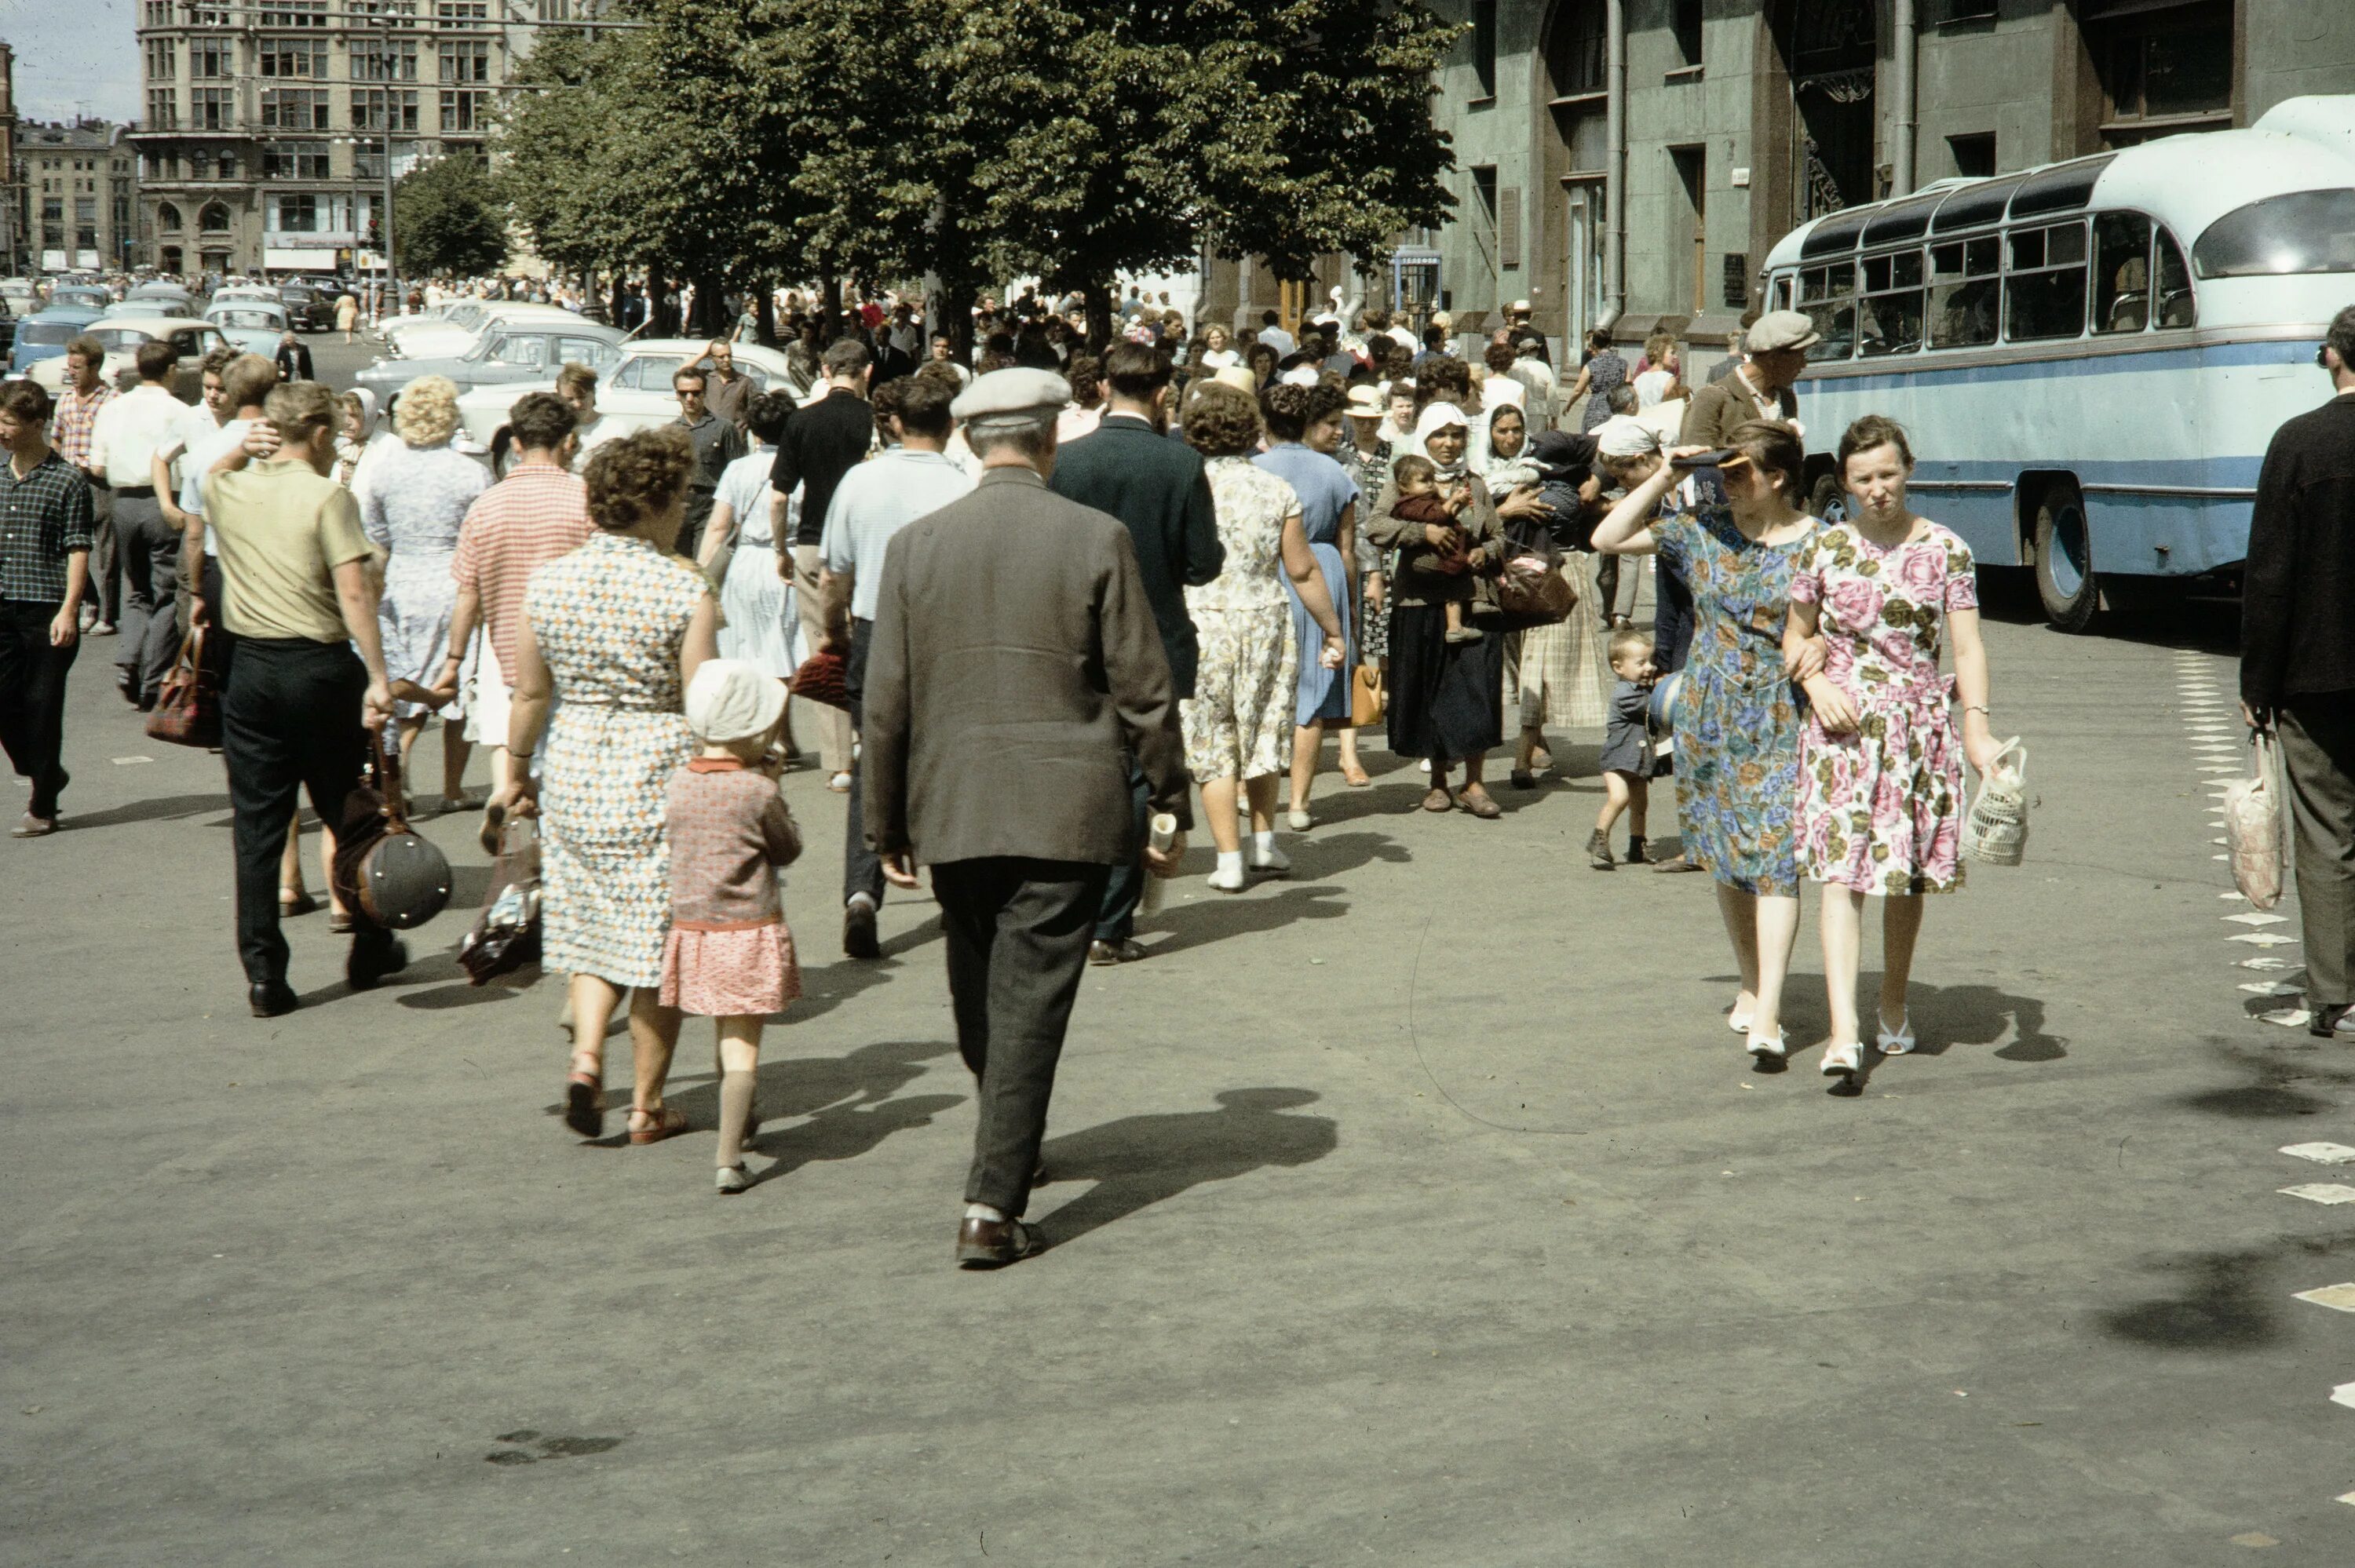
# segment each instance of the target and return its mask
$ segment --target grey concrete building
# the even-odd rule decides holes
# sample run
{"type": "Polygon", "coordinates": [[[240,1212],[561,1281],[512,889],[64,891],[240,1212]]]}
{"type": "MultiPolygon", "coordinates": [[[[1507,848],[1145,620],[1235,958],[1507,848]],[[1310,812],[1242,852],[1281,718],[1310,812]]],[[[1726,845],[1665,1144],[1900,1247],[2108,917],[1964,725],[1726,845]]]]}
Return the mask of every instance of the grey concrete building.
{"type": "Polygon", "coordinates": [[[136,163],[122,125],[87,120],[74,125],[26,122],[16,126],[16,157],[27,210],[28,260],[44,271],[128,268],[139,260],[136,163]]]}
{"type": "Polygon", "coordinates": [[[378,266],[368,238],[384,196],[388,151],[396,177],[419,161],[487,143],[495,104],[537,23],[566,20],[588,9],[581,0],[139,0],[145,115],[136,134],[155,264],[165,272],[325,272],[378,266]]]}
{"type": "Polygon", "coordinates": [[[2246,125],[2285,97],[2355,90],[2355,0],[1433,0],[1468,26],[1455,57],[1439,75],[1433,113],[1455,141],[1456,218],[1432,238],[1439,288],[1460,319],[1482,317],[1525,298],[1548,334],[1569,340],[1604,322],[1625,342],[1665,329],[1697,345],[1720,345],[1760,297],[1760,263],[1782,234],[1822,211],[1904,192],[1946,175],[1995,174],[2179,132],[2246,125]]]}

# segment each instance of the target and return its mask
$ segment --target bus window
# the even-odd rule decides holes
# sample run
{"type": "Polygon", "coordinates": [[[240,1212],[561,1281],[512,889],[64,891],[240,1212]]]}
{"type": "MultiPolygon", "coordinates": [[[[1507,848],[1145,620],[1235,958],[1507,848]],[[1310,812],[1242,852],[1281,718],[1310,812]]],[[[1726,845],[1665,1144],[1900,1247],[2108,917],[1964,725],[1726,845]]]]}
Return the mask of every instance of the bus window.
{"type": "Polygon", "coordinates": [[[2074,337],[2084,333],[2086,307],[2086,253],[2084,224],[2079,222],[2009,232],[2006,237],[2009,253],[2005,281],[2005,334],[2009,342],[2074,337]]]}
{"type": "Polygon", "coordinates": [[[1774,281],[1769,309],[1787,310],[1794,308],[1793,298],[1793,279],[1789,274],[1785,274],[1774,281]]]}
{"type": "Polygon", "coordinates": [[[1932,341],[1934,348],[1991,344],[1997,340],[2000,241],[1991,235],[1933,245],[1931,253],[1934,280],[1931,304],[1932,341]]]}
{"type": "Polygon", "coordinates": [[[2158,286],[2157,325],[2161,328],[2189,328],[2197,324],[2196,303],[2189,270],[2177,241],[2163,225],[2156,228],[2158,286]]]}
{"type": "Polygon", "coordinates": [[[1800,275],[1799,309],[1808,314],[1822,341],[1807,352],[1809,363],[1846,359],[1852,355],[1855,338],[1855,264],[1843,261],[1829,265],[1805,269],[1800,275]]]}
{"type": "Polygon", "coordinates": [[[2149,263],[2150,221],[2140,214],[2118,212],[2099,214],[2094,220],[2094,313],[2093,329],[2097,335],[2142,331],[2150,319],[2149,263]]]}
{"type": "Polygon", "coordinates": [[[1916,351],[1922,345],[1925,307],[1923,256],[1918,249],[1894,254],[1866,258],[1862,263],[1864,300],[1858,317],[1860,351],[1866,357],[1916,351]]]}
{"type": "Polygon", "coordinates": [[[2215,221],[2198,238],[2192,253],[2200,277],[2209,278],[2355,271],[2355,189],[2304,191],[2254,202],[2215,221]]]}

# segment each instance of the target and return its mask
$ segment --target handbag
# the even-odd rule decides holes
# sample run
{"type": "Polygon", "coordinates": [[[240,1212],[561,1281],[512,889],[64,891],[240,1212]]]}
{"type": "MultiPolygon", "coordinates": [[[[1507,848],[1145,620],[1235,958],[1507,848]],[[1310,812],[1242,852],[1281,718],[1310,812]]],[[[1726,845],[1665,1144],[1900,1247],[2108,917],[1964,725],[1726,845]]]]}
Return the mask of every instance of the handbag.
{"type": "Polygon", "coordinates": [[[156,705],[145,721],[145,733],[150,738],[172,744],[213,749],[222,745],[218,670],[208,666],[206,628],[192,626],[185,636],[174,666],[162,683],[156,705]]]}
{"type": "Polygon", "coordinates": [[[849,705],[847,691],[847,659],[843,652],[821,650],[811,654],[797,669],[789,685],[790,694],[821,705],[848,710],[849,705]]]}
{"type": "Polygon", "coordinates": [[[1507,630],[1561,623],[1578,604],[1578,591],[1564,574],[1560,552],[1549,550],[1543,553],[1524,552],[1508,559],[1505,572],[1495,582],[1497,599],[1507,630]]]}
{"type": "Polygon", "coordinates": [[[1960,850],[1963,857],[2001,866],[2021,864],[2029,828],[2025,780],[2026,754],[2019,737],[2005,742],[1989,769],[1982,775],[1980,789],[1972,802],[1962,831],[1960,850]]]}
{"type": "Polygon", "coordinates": [[[476,988],[538,958],[540,950],[541,894],[539,853],[537,834],[525,824],[502,822],[496,832],[493,877],[483,911],[459,945],[456,958],[476,988]],[[519,847],[510,847],[510,836],[520,830],[526,835],[519,847]]]}
{"type": "Polygon", "coordinates": [[[357,786],[346,798],[330,877],[340,903],[360,911],[378,925],[398,930],[420,927],[447,907],[452,884],[450,866],[440,849],[410,829],[401,784],[400,744],[394,725],[370,733],[370,767],[373,783],[357,786]]]}
{"type": "Polygon", "coordinates": [[[1350,685],[1350,724],[1352,727],[1369,727],[1382,722],[1386,713],[1386,683],[1380,666],[1371,663],[1359,663],[1352,669],[1350,685]]]}
{"type": "Polygon", "coordinates": [[[2222,806],[2232,872],[2236,885],[2256,910],[2270,910],[2279,902],[2285,881],[2280,791],[2274,785],[2278,773],[2278,744],[2270,729],[2259,729],[2254,736],[2254,775],[2232,785],[2224,793],[2222,806]]]}

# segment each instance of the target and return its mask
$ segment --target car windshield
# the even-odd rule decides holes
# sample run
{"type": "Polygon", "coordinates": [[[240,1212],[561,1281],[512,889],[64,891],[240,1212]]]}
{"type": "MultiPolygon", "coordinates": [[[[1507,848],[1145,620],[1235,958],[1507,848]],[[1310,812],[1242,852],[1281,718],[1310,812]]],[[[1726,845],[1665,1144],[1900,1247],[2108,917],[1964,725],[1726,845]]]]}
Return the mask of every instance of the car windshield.
{"type": "Polygon", "coordinates": [[[2200,278],[2288,275],[2355,271],[2355,188],[2301,192],[2251,203],[2215,221],[2200,235],[2194,248],[2194,269],[2200,278]]]}
{"type": "Polygon", "coordinates": [[[23,323],[19,328],[16,340],[19,344],[36,346],[62,346],[81,330],[78,324],[67,323],[33,321],[23,323]]]}
{"type": "Polygon", "coordinates": [[[280,318],[272,313],[256,309],[217,311],[212,318],[217,324],[226,327],[272,329],[281,326],[280,318]]]}

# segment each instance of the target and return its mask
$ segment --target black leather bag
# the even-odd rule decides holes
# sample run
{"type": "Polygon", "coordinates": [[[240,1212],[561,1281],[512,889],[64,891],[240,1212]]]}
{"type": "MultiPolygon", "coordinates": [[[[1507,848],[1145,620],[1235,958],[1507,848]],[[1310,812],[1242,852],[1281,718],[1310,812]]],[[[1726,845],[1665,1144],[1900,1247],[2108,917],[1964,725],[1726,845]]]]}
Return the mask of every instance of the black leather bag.
{"type": "Polygon", "coordinates": [[[401,783],[400,745],[395,726],[389,723],[371,736],[370,768],[374,784],[357,787],[345,800],[332,876],[340,900],[381,926],[399,931],[421,926],[446,908],[453,883],[449,864],[438,847],[410,830],[401,783]]]}

